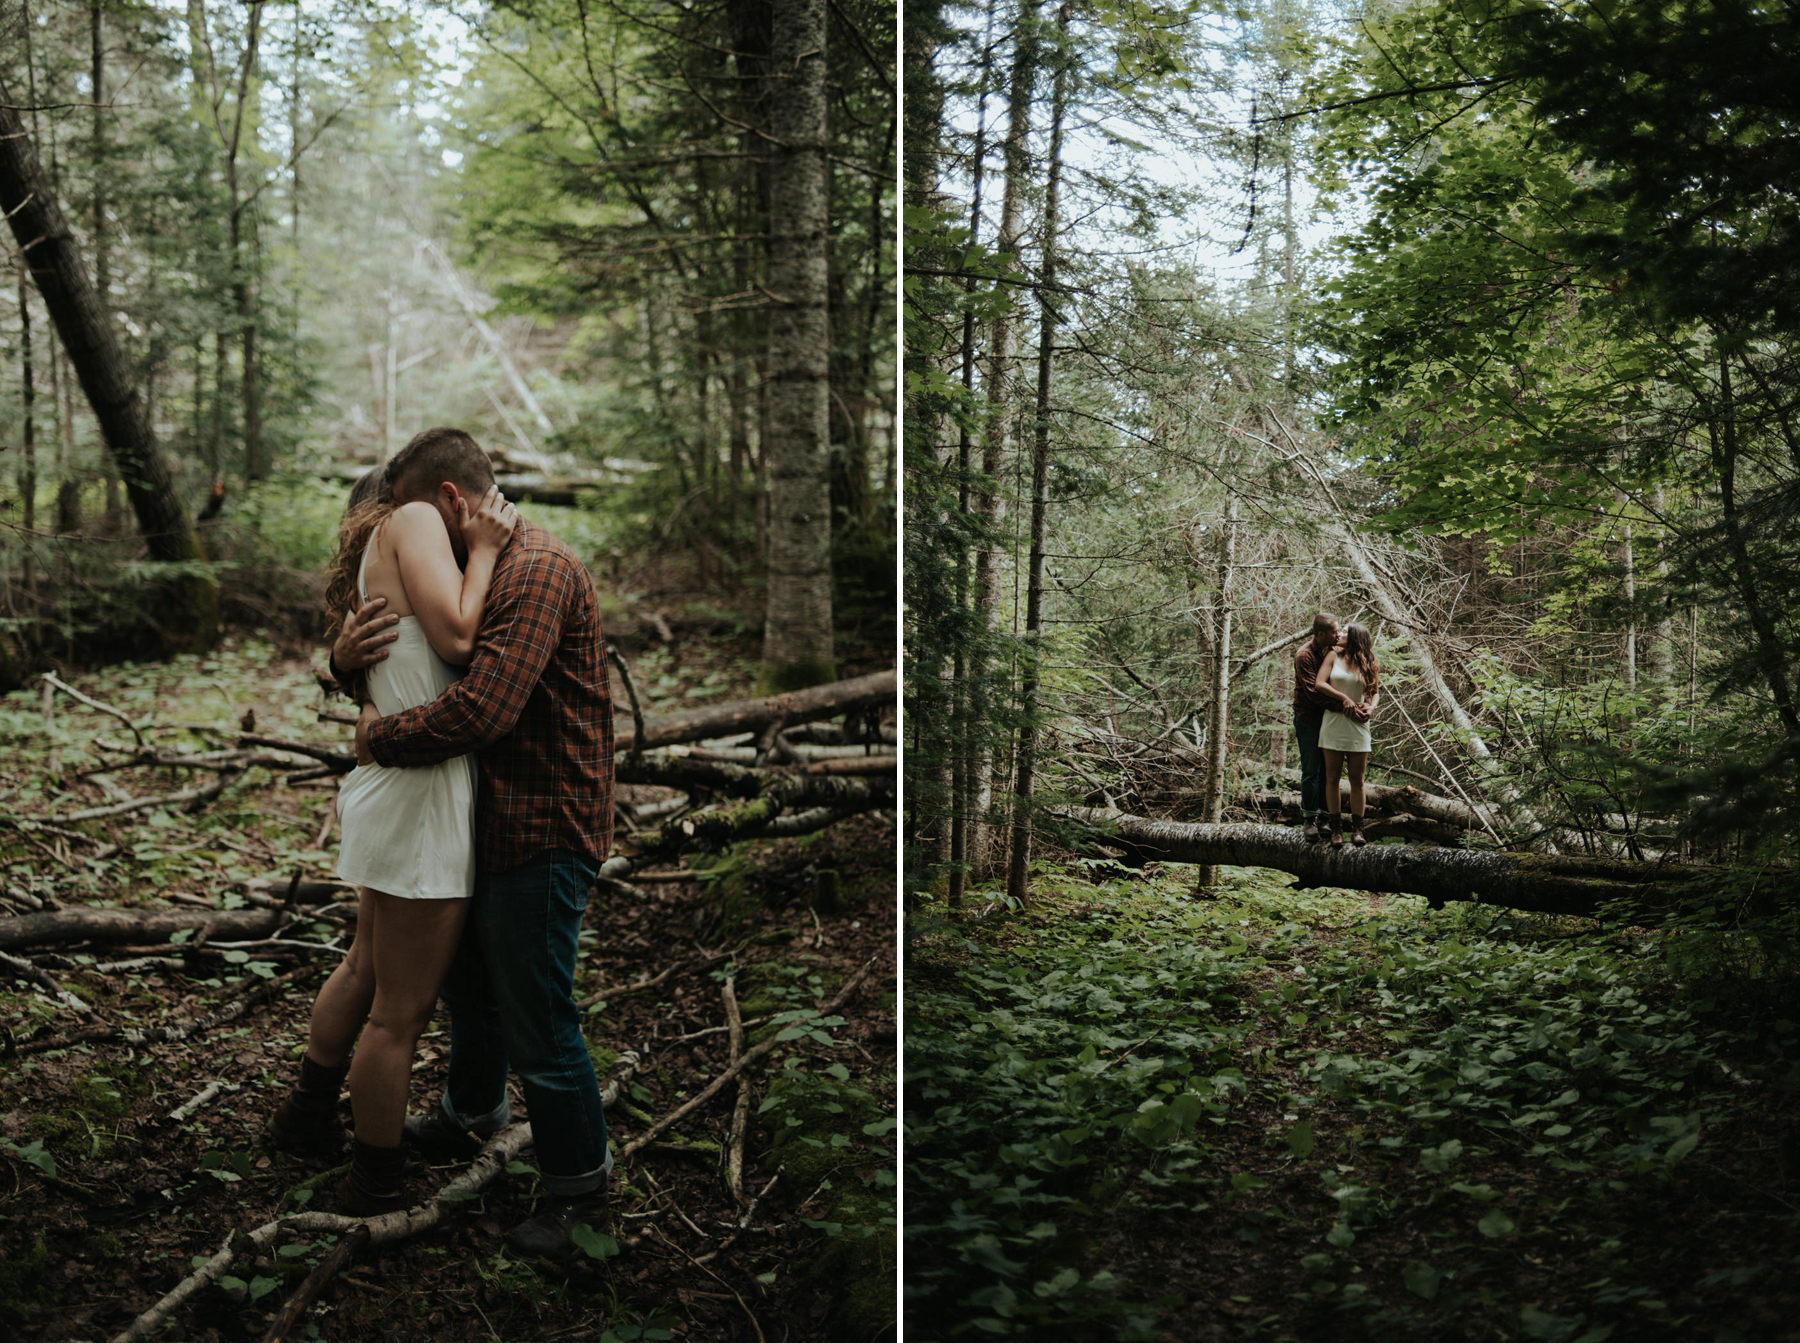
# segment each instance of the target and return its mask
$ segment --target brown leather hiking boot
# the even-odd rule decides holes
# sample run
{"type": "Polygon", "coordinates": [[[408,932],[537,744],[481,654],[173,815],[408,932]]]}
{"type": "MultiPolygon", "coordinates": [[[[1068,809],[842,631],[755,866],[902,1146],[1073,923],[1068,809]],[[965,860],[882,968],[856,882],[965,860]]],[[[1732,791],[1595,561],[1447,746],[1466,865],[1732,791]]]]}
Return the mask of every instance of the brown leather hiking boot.
{"type": "Polygon", "coordinates": [[[1364,834],[1364,815],[1354,815],[1352,821],[1351,844],[1356,847],[1366,846],[1367,840],[1364,834]]]}
{"type": "Polygon", "coordinates": [[[1332,813],[1329,818],[1330,828],[1330,847],[1335,850],[1340,850],[1343,846],[1342,813],[1332,813]]]}
{"type": "Polygon", "coordinates": [[[1321,837],[1317,816],[1306,816],[1304,826],[1303,837],[1306,844],[1311,845],[1317,844],[1321,837]]]}
{"type": "Polygon", "coordinates": [[[412,1205],[404,1189],[406,1150],[403,1145],[381,1148],[356,1139],[351,1169],[338,1186],[336,1211],[345,1216],[366,1217],[404,1209],[412,1205]]]}
{"type": "Polygon", "coordinates": [[[348,1064],[329,1069],[303,1055],[297,1084],[278,1104],[269,1121],[267,1135],[270,1145],[277,1150],[308,1160],[332,1162],[341,1154],[346,1138],[338,1117],[339,1096],[348,1072],[348,1064]]]}

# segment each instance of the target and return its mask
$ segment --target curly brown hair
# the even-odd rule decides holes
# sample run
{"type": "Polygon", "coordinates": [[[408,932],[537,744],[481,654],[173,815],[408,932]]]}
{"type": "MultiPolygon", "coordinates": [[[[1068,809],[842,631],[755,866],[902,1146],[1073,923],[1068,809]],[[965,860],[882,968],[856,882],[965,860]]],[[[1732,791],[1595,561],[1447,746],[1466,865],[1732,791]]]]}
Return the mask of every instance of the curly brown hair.
{"type": "MultiPolygon", "coordinates": [[[[396,508],[387,475],[384,471],[367,489],[363,486],[375,473],[358,482],[340,526],[339,550],[328,571],[325,604],[327,619],[326,639],[335,639],[349,614],[361,604],[358,579],[363,555],[375,530],[396,508]]],[[[359,703],[365,698],[366,672],[359,670],[348,674],[341,684],[342,689],[359,703]]]]}
{"type": "Polygon", "coordinates": [[[1372,693],[1378,688],[1380,667],[1373,648],[1372,635],[1366,627],[1353,622],[1345,629],[1345,646],[1342,656],[1345,662],[1358,670],[1365,680],[1365,693],[1372,693]]]}

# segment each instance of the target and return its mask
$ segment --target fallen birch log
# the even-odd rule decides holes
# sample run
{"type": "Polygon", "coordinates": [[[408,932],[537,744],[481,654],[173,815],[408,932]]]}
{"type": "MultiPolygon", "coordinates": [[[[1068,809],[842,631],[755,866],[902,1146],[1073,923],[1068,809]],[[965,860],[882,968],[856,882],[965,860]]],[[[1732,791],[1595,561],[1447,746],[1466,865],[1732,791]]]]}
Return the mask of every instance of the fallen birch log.
{"type": "Polygon", "coordinates": [[[1719,889],[1731,875],[1725,869],[1598,858],[1389,845],[1333,849],[1327,844],[1308,845],[1299,831],[1266,825],[1200,825],[1154,820],[1121,812],[1070,806],[1053,812],[1160,861],[1272,868],[1299,876],[1307,885],[1425,896],[1434,908],[1450,901],[1474,901],[1527,911],[1592,917],[1607,900],[1633,901],[1647,914],[1666,912],[1685,899],[1719,889]]]}
{"type": "MultiPolygon", "coordinates": [[[[70,907],[0,919],[0,950],[83,941],[107,944],[157,944],[184,930],[207,930],[208,938],[237,941],[267,937],[285,921],[282,908],[262,906],[235,910],[213,909],[138,910],[85,907],[70,907]]],[[[302,882],[295,891],[297,906],[310,906],[328,902],[345,888],[339,882],[302,882]]]]}

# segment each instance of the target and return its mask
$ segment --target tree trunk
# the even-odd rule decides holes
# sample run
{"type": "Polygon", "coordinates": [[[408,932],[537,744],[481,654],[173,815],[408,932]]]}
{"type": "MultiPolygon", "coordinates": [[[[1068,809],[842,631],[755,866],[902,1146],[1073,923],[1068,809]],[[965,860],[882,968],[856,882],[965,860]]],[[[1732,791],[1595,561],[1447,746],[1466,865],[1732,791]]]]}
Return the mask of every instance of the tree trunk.
{"type": "Polygon", "coordinates": [[[769,434],[765,447],[769,487],[767,611],[759,689],[771,694],[834,680],[830,554],[828,323],[827,300],[829,212],[824,157],[827,0],[775,0],[772,7],[768,132],[777,147],[772,152],[769,223],[769,287],[773,296],[768,329],[769,434]]]}
{"type": "Polygon", "coordinates": [[[729,703],[645,718],[645,749],[757,731],[777,723],[790,726],[854,712],[895,701],[898,674],[891,670],[757,700],[729,703]]]}
{"type": "MultiPolygon", "coordinates": [[[[1009,295],[992,321],[988,354],[987,403],[980,481],[973,508],[984,535],[975,552],[973,606],[977,634],[969,665],[971,742],[967,769],[971,816],[967,840],[969,869],[979,878],[991,874],[993,829],[989,819],[993,793],[993,753],[989,727],[992,692],[987,636],[994,623],[1000,555],[996,545],[1006,506],[998,484],[1012,449],[1014,358],[1017,331],[1013,303],[1009,295]]],[[[1027,182],[1031,104],[1038,58],[1037,0],[1021,0],[1017,14],[1014,59],[1010,80],[1008,130],[1003,144],[1005,180],[996,249],[1015,258],[1020,250],[1020,213],[1027,182]]]]}
{"type": "MultiPolygon", "coordinates": [[[[1219,544],[1219,592],[1214,621],[1210,722],[1204,790],[1204,820],[1217,824],[1222,818],[1225,793],[1232,644],[1234,612],[1232,602],[1238,505],[1236,493],[1228,491],[1219,544]]],[[[1216,884],[1216,868],[1204,865],[1196,878],[1198,887],[1216,884]]]]}
{"type": "MultiPolygon", "coordinates": [[[[31,318],[25,268],[22,264],[18,273],[18,301],[21,329],[21,372],[22,460],[18,483],[22,497],[23,543],[23,585],[32,609],[28,619],[36,621],[35,529],[36,525],[37,462],[35,427],[35,378],[31,318]]],[[[0,664],[6,660],[4,653],[0,651],[0,664]]]]}
{"type": "MultiPolygon", "coordinates": [[[[1031,843],[1031,807],[1038,736],[1037,695],[1041,677],[1043,606],[1047,540],[1048,472],[1051,441],[1051,410],[1057,313],[1052,301],[1057,272],[1063,126],[1067,96],[1068,62],[1059,51],[1053,89],[1047,183],[1043,222],[1042,264],[1038,294],[1040,324],[1032,463],[1032,496],[1020,712],[1022,719],[1017,754],[1007,895],[1021,903],[1027,900],[1031,843]]],[[[1067,34],[1070,4],[1065,0],[1059,11],[1059,32],[1067,34]]]]}
{"type": "Polygon", "coordinates": [[[1190,825],[1089,808],[1066,808],[1062,814],[1104,832],[1108,841],[1128,843],[1139,852],[1160,861],[1262,867],[1293,873],[1307,885],[1425,896],[1435,908],[1449,901],[1475,900],[1518,910],[1593,917],[1608,900],[1630,901],[1640,916],[1667,912],[1684,899],[1720,889],[1732,875],[1725,869],[1592,858],[1385,845],[1333,850],[1327,845],[1310,845],[1292,828],[1260,825],[1190,825]]]}
{"type": "MultiPolygon", "coordinates": [[[[103,439],[127,490],[151,559],[166,563],[203,562],[205,554],[133,385],[128,364],[79,255],[76,244],[10,96],[0,89],[0,206],[30,266],[34,280],[98,422],[103,439]]],[[[171,648],[210,646],[218,630],[218,587],[211,573],[191,570],[169,581],[161,621],[171,648]]]]}

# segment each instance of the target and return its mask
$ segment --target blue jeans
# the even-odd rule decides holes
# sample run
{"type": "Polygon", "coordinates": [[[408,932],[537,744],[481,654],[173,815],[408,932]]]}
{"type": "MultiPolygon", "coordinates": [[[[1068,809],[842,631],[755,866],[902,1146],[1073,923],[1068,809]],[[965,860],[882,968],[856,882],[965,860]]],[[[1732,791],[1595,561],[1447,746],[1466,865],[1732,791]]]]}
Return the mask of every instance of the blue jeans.
{"type": "Polygon", "coordinates": [[[579,933],[596,867],[575,852],[550,850],[505,873],[478,875],[463,936],[441,991],[451,1010],[450,1081],[440,1104],[446,1116],[464,1129],[487,1134],[507,1124],[510,1114],[506,1090],[508,1069],[517,1071],[529,1110],[543,1186],[554,1195],[581,1195],[603,1187],[613,1163],[599,1088],[572,993],[579,933]]]}
{"type": "Polygon", "coordinates": [[[1319,741],[1322,724],[1306,723],[1297,713],[1293,720],[1299,748],[1299,762],[1301,774],[1301,801],[1304,816],[1310,818],[1326,812],[1324,763],[1319,741]]]}

